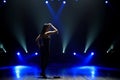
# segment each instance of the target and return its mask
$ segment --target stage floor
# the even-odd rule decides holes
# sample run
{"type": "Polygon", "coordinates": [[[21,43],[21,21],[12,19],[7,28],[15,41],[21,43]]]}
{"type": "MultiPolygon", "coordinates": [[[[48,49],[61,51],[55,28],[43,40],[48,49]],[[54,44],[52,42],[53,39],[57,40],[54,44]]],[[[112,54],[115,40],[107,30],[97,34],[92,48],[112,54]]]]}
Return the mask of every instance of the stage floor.
{"type": "Polygon", "coordinates": [[[4,66],[0,67],[0,80],[50,80],[48,79],[55,80],[120,80],[120,69],[116,68],[111,68],[99,66],[79,66],[81,65],[77,66],[70,66],[66,64],[66,66],[61,64],[52,64],[48,66],[47,71],[47,75],[48,77],[49,78],[45,79],[40,78],[39,74],[40,72],[40,68],[36,67],[38,66],[32,65],[22,65],[8,66],[4,66]],[[60,76],[60,78],[51,78],[54,76],[60,76]]]}

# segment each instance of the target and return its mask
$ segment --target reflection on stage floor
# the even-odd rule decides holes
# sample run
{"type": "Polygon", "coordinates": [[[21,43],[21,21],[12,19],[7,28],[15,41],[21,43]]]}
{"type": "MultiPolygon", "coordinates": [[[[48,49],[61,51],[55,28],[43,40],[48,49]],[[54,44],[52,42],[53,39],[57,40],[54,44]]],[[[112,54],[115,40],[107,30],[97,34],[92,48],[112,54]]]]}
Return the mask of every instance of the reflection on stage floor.
{"type": "Polygon", "coordinates": [[[112,68],[97,66],[68,66],[66,67],[59,64],[53,64],[48,67],[46,73],[47,71],[47,73],[48,78],[47,79],[43,79],[39,77],[40,70],[41,69],[36,66],[30,65],[24,65],[8,66],[4,66],[0,67],[0,80],[46,80],[50,79],[54,80],[58,79],[56,80],[120,80],[120,70],[116,68],[112,68]],[[60,76],[60,78],[53,78],[53,76],[60,76]]]}

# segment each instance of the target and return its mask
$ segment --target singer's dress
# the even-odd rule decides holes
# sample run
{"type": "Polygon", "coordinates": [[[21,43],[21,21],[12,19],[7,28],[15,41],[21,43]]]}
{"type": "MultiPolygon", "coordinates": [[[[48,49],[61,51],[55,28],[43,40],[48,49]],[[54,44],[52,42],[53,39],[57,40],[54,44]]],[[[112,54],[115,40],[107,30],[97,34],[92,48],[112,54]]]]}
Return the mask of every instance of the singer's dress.
{"type": "Polygon", "coordinates": [[[40,58],[41,62],[41,66],[40,64],[41,68],[41,73],[44,74],[45,74],[45,71],[47,67],[49,62],[50,50],[50,36],[43,35],[41,39],[43,47],[42,45],[40,48],[40,52],[41,52],[40,56],[41,60],[40,58]]]}

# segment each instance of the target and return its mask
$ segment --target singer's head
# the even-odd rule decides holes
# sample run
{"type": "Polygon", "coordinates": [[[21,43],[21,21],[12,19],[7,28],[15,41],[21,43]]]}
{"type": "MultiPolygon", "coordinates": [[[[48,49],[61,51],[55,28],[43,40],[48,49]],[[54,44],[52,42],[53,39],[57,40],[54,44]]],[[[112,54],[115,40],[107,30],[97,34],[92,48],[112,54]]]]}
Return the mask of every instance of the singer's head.
{"type": "Polygon", "coordinates": [[[50,24],[48,23],[44,23],[41,33],[42,34],[43,34],[50,29],[50,24]]]}

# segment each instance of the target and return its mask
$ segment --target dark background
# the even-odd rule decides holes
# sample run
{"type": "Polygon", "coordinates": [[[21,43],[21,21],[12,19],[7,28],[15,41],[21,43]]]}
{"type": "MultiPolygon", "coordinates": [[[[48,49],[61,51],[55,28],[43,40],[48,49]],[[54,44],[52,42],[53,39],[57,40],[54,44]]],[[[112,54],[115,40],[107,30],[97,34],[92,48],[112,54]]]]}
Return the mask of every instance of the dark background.
{"type": "MultiPolygon", "coordinates": [[[[18,58],[16,57],[16,53],[18,50],[22,52],[23,52],[24,57],[26,57],[39,50],[36,45],[34,41],[39,32],[39,29],[37,32],[37,29],[38,25],[36,24],[37,18],[41,18],[40,25],[42,25],[42,23],[51,21],[51,19],[46,19],[44,18],[49,17],[48,9],[46,8],[42,8],[45,7],[44,2],[44,0],[37,1],[39,2],[38,8],[34,11],[33,12],[34,8],[30,7],[30,5],[33,5],[31,0],[31,4],[29,1],[22,1],[24,2],[17,0],[8,0],[7,3],[3,3],[2,0],[0,2],[0,42],[4,44],[4,46],[7,51],[7,53],[1,52],[0,55],[0,65],[6,65],[19,64],[18,58]],[[28,50],[29,50],[29,54],[24,53],[24,51],[16,39],[12,31],[14,27],[12,25],[17,22],[18,23],[22,23],[22,27],[23,27],[26,38],[26,42],[28,50]],[[26,3],[28,2],[29,4],[26,3]]],[[[101,4],[96,6],[97,7],[101,6],[100,7],[101,11],[98,12],[98,14],[102,15],[102,20],[100,21],[101,25],[100,31],[90,48],[90,51],[94,50],[96,54],[95,54],[90,63],[86,64],[89,65],[99,65],[115,67],[119,67],[120,65],[120,30],[119,32],[120,22],[119,1],[117,0],[109,0],[109,4],[105,4],[103,0],[97,2],[101,2],[101,4]],[[114,42],[114,49],[107,54],[106,51],[112,42],[114,42]]],[[[85,43],[86,37],[85,35],[87,34],[86,32],[88,28],[89,24],[89,23],[94,16],[94,14],[93,13],[91,17],[91,11],[87,10],[85,14],[81,18],[81,12],[78,10],[83,8],[79,8],[79,6],[75,4],[74,0],[69,0],[67,4],[67,8],[65,8],[61,17],[64,21],[64,15],[66,20],[67,16],[68,15],[72,15],[74,23],[75,29],[74,33],[69,43],[65,54],[62,53],[62,47],[61,34],[56,35],[52,38],[52,42],[55,42],[55,44],[52,44],[51,49],[52,56],[51,61],[53,62],[68,63],[72,63],[76,64],[77,63],[81,64],[89,54],[82,54],[84,50],[85,43]],[[78,56],[77,57],[72,54],[75,50],[79,53],[79,55],[83,56],[83,58],[82,58],[78,56]],[[67,10],[71,12],[74,12],[72,13],[67,13],[67,10]],[[70,5],[70,9],[69,8],[70,5]]],[[[38,63],[39,61],[39,56],[35,56],[29,60],[25,59],[28,64],[31,63],[38,63]]],[[[54,10],[57,11],[57,7],[55,6],[59,3],[57,1],[53,1],[52,5],[53,5],[54,10]]],[[[61,28],[60,33],[62,33],[62,29],[61,28]]],[[[68,19],[69,21],[69,16],[68,19]]]]}

